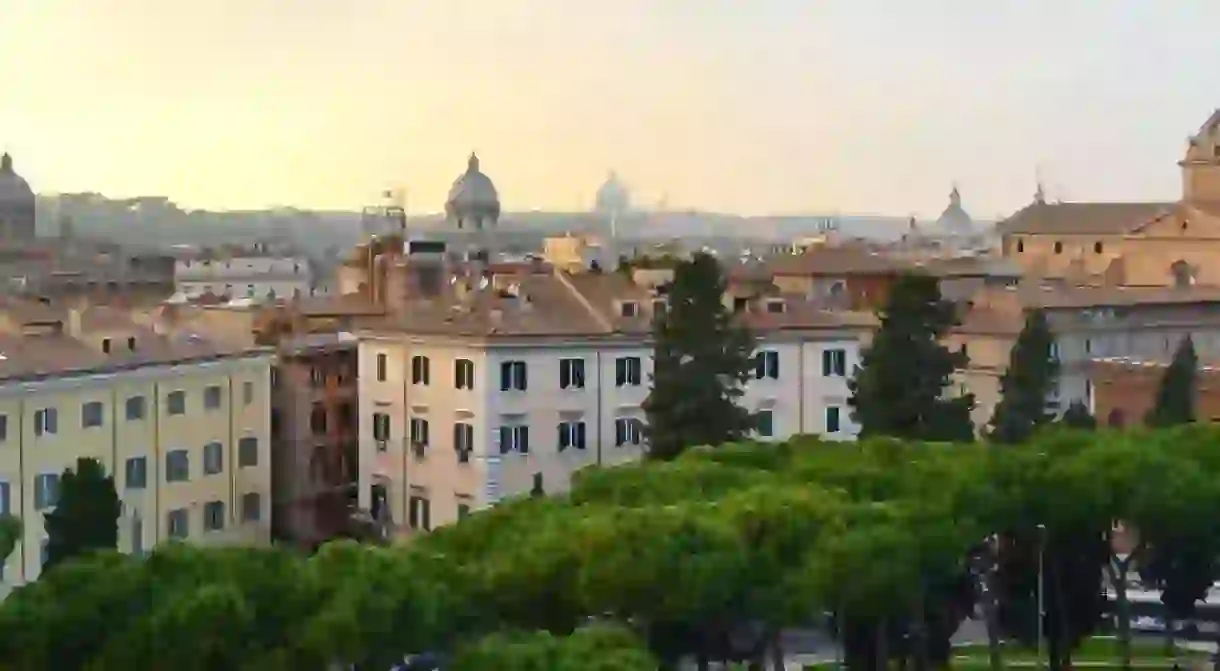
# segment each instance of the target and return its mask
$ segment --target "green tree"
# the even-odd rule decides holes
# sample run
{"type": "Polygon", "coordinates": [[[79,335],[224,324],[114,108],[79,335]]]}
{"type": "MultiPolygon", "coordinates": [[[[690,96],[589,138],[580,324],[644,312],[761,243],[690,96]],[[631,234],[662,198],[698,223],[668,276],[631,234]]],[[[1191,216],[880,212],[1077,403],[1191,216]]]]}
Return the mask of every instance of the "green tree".
{"type": "Polygon", "coordinates": [[[647,433],[650,459],[670,460],[689,447],[730,443],[747,437],[757,426],[756,414],[739,405],[744,386],[756,370],[753,335],[736,321],[723,302],[726,281],[718,261],[709,254],[697,253],[688,261],[678,262],[668,292],[668,309],[654,323],[654,369],[652,389],[643,406],[648,420],[647,433]]]}
{"type": "Polygon", "coordinates": [[[45,527],[48,535],[46,568],[48,569],[76,556],[99,550],[116,550],[118,542],[118,519],[121,513],[121,503],[115,489],[113,477],[106,474],[104,466],[95,459],[81,458],[76,461],[76,470],[66,469],[60,477],[58,498],[55,508],[44,515],[45,527]]]}
{"type": "Polygon", "coordinates": [[[946,393],[951,384],[954,372],[969,362],[964,352],[952,352],[939,341],[957,321],[954,305],[941,297],[937,279],[925,274],[906,274],[894,284],[886,306],[879,312],[880,322],[871,344],[863,353],[861,366],[849,384],[852,394],[849,403],[861,428],[861,437],[884,436],[933,441],[970,441],[974,434],[970,414],[975,401],[972,393],[953,397],[946,393]]]}
{"type": "Polygon", "coordinates": [[[1010,354],[1009,366],[1000,380],[1001,398],[990,421],[990,439],[995,442],[1010,444],[1022,442],[1029,439],[1039,427],[1052,421],[1055,414],[1047,411],[1047,398],[1058,383],[1060,364],[1054,349],[1054,339],[1044,314],[1040,309],[1027,313],[1025,324],[1010,354]]]}
{"type": "Polygon", "coordinates": [[[11,515],[0,517],[0,563],[3,563],[13,551],[18,543],[21,539],[22,531],[22,524],[20,519],[11,515]]]}
{"type": "Polygon", "coordinates": [[[1198,362],[1192,340],[1188,335],[1180,343],[1170,364],[1166,369],[1157,391],[1155,405],[1145,418],[1145,423],[1154,427],[1164,427],[1195,422],[1196,379],[1198,362]]]}
{"type": "Polygon", "coordinates": [[[496,633],[459,652],[451,667],[455,671],[483,671],[487,669],[502,669],[506,671],[655,671],[657,663],[637,637],[627,629],[606,625],[593,625],[578,630],[567,636],[556,636],[546,632],[520,633],[496,633]]]}
{"type": "Polygon", "coordinates": [[[1096,420],[1083,402],[1077,399],[1071,402],[1061,418],[1061,422],[1065,427],[1084,430],[1093,430],[1097,428],[1097,424],[1096,420]]]}

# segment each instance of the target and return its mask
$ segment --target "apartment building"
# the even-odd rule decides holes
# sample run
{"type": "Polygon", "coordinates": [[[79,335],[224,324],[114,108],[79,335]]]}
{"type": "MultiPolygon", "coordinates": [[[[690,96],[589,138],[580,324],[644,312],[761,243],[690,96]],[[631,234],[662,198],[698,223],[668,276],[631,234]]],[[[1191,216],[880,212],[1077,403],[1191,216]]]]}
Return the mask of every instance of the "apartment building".
{"type": "Polygon", "coordinates": [[[1060,384],[1048,402],[1053,409],[1064,410],[1076,399],[1094,407],[1093,360],[1124,357],[1140,360],[1169,360],[1184,336],[1192,337],[1201,358],[1213,359],[1220,356],[1220,287],[1157,288],[1036,286],[1028,281],[1024,286],[986,290],[976,295],[960,324],[947,339],[951,347],[967,352],[971,363],[958,379],[963,387],[976,395],[975,425],[985,427],[1000,397],[999,380],[1008,367],[1010,352],[1024,324],[1025,316],[1030,309],[1043,309],[1055,339],[1055,351],[1061,362],[1060,384]]]}
{"type": "MultiPolygon", "coordinates": [[[[435,288],[409,296],[399,318],[359,333],[360,505],[405,535],[451,523],[472,511],[541,487],[547,494],[566,491],[576,470],[593,464],[614,464],[637,459],[643,454],[644,403],[651,385],[650,323],[666,306],[664,287],[670,271],[639,271],[634,275],[595,272],[569,273],[540,264],[497,264],[451,267],[440,257],[406,258],[403,264],[407,276],[439,274],[449,282],[406,281],[406,286],[435,288]]],[[[858,432],[847,409],[847,379],[858,363],[860,340],[876,324],[870,314],[824,312],[803,298],[772,293],[765,295],[726,296],[726,302],[759,337],[755,379],[748,386],[743,403],[763,416],[759,439],[776,441],[800,432],[849,439],[858,432]]]]}
{"type": "Polygon", "coordinates": [[[313,276],[310,259],[300,256],[276,254],[260,246],[250,250],[181,258],[174,263],[174,284],[177,293],[189,297],[208,294],[233,298],[267,299],[272,300],[312,296],[313,276]]]}
{"type": "Polygon", "coordinates": [[[55,505],[61,473],[82,457],[98,459],[114,477],[123,506],[119,526],[120,550],[139,554],[170,538],[202,543],[265,543],[270,539],[270,445],[269,408],[271,353],[260,349],[234,348],[190,334],[169,337],[137,323],[121,310],[96,307],[83,310],[63,310],[46,305],[9,302],[0,307],[0,514],[18,515],[23,524],[22,541],[3,566],[3,590],[38,577],[45,557],[43,515],[55,505]]]}

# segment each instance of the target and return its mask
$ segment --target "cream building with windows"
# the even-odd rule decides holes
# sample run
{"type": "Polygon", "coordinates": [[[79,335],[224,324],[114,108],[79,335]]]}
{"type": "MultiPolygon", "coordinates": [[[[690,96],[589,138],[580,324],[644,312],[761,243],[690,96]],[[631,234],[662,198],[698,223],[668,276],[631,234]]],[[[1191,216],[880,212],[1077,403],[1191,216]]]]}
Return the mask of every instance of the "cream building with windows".
{"type": "Polygon", "coordinates": [[[25,527],[21,542],[3,566],[3,591],[39,576],[46,548],[43,515],[56,504],[60,474],[82,457],[98,459],[113,476],[123,505],[119,526],[120,551],[141,553],[170,538],[203,543],[267,543],[270,525],[269,403],[271,352],[230,346],[190,334],[170,336],[139,325],[116,309],[58,310],[43,304],[9,303],[0,306],[0,513],[18,516],[25,527]]]}
{"type": "MultiPolygon", "coordinates": [[[[478,275],[466,274],[468,269],[447,268],[453,279],[439,293],[412,298],[399,320],[359,333],[360,506],[407,535],[456,521],[469,512],[541,487],[548,495],[568,490],[574,472],[594,464],[610,465],[637,459],[643,454],[644,403],[651,385],[651,322],[666,306],[663,271],[638,271],[632,278],[620,273],[571,273],[540,265],[491,264],[478,275]]],[[[798,433],[817,433],[833,439],[851,439],[857,433],[847,406],[847,381],[858,362],[860,344],[875,323],[869,314],[820,311],[801,296],[726,296],[726,300],[759,338],[755,374],[741,402],[761,414],[760,440],[779,440],[798,433]]],[[[418,261],[413,272],[424,272],[428,262],[418,261]]],[[[410,274],[413,262],[408,255],[404,265],[410,274]]]]}

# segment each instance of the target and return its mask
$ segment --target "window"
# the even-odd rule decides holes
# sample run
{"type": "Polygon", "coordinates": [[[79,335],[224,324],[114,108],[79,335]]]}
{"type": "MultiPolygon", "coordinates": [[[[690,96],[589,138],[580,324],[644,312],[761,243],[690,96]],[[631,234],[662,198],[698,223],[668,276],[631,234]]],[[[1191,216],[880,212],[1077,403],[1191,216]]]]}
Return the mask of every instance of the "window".
{"type": "Polygon", "coordinates": [[[387,355],[383,353],[376,354],[376,380],[382,382],[387,381],[388,373],[388,362],[387,355]]]}
{"type": "Polygon", "coordinates": [[[473,361],[466,359],[455,359],[454,376],[456,389],[474,389],[474,365],[473,361]]]}
{"type": "Polygon", "coordinates": [[[1095,242],[1094,247],[1094,252],[1098,254],[1102,253],[1104,248],[1103,243],[1099,241],[1100,242],[1095,242]]]}
{"type": "Polygon", "coordinates": [[[186,400],[186,396],[184,391],[174,391],[167,394],[167,411],[169,415],[180,415],[185,414],[186,400]]]}
{"type": "Polygon", "coordinates": [[[134,490],[143,489],[147,486],[147,459],[144,457],[131,457],[126,460],[125,465],[125,477],[126,489],[134,490]]]}
{"type": "Polygon", "coordinates": [[[57,410],[54,408],[47,408],[36,410],[34,414],[34,430],[35,436],[49,435],[53,435],[57,433],[57,410]]]}
{"type": "Polygon", "coordinates": [[[101,346],[103,353],[108,354],[111,352],[111,340],[108,338],[102,338],[101,346]]]}
{"type": "MultiPolygon", "coordinates": [[[[1057,342],[1051,342],[1050,344],[1049,351],[1050,357],[1055,360],[1059,360],[1060,356],[1059,346],[1057,342]]],[[[1166,341],[1166,349],[1168,346],[1168,341],[1166,341]]]]}
{"type": "Polygon", "coordinates": [[[167,453],[165,461],[166,467],[166,482],[184,482],[189,480],[189,453],[185,450],[172,450],[167,453]]]}
{"type": "Polygon", "coordinates": [[[390,440],[391,430],[391,423],[390,416],[385,413],[374,413],[372,418],[373,420],[373,428],[372,426],[374,440],[378,443],[377,448],[380,451],[385,451],[387,447],[386,443],[390,440]]]}
{"type": "Polygon", "coordinates": [[[562,452],[570,447],[581,450],[586,449],[586,424],[582,421],[569,421],[558,424],[558,451],[562,452]]]}
{"type": "Polygon", "coordinates": [[[585,387],[585,363],[584,359],[578,358],[565,358],[560,360],[559,384],[561,389],[581,389],[585,387]]]}
{"type": "Polygon", "coordinates": [[[785,303],[781,300],[768,300],[766,304],[767,312],[769,313],[780,314],[784,313],[785,303]]]}
{"type": "Polygon", "coordinates": [[[189,535],[189,513],[187,509],[183,508],[171,510],[167,513],[167,533],[170,538],[177,539],[186,539],[189,535]]]}
{"type": "Polygon", "coordinates": [[[42,510],[55,506],[58,500],[60,474],[48,473],[46,474],[40,474],[35,477],[34,506],[35,510],[42,510]]]}
{"type": "Polygon", "coordinates": [[[241,508],[242,520],[245,522],[252,522],[261,520],[261,495],[256,492],[243,494],[241,501],[241,508]]]}
{"type": "Polygon", "coordinates": [[[11,487],[9,481],[0,481],[0,516],[8,517],[11,513],[11,487]]]}
{"type": "Polygon", "coordinates": [[[1019,254],[1024,252],[1024,246],[1023,241],[1019,240],[1018,239],[1016,246],[1016,250],[1019,254]]]}
{"type": "Polygon", "coordinates": [[[457,453],[459,463],[468,463],[470,453],[473,449],[473,440],[474,436],[473,425],[466,423],[455,423],[453,434],[454,448],[457,453]]]}
{"type": "Polygon", "coordinates": [[[82,404],[81,409],[81,424],[82,428],[90,428],[101,427],[103,423],[103,406],[101,402],[92,401],[82,404]]]}
{"type": "Polygon", "coordinates": [[[127,346],[129,350],[134,352],[136,349],[136,337],[127,337],[127,346]]]}
{"type": "Polygon", "coordinates": [[[826,433],[838,433],[841,429],[841,409],[836,406],[828,406],[825,410],[825,425],[826,433]]]}
{"type": "Polygon", "coordinates": [[[523,391],[528,388],[527,373],[526,363],[523,361],[506,361],[501,363],[501,391],[516,390],[523,391]]]}
{"type": "Polygon", "coordinates": [[[143,527],[143,521],[138,516],[131,521],[131,544],[132,554],[139,556],[143,554],[144,550],[143,527]]]}
{"type": "Polygon", "coordinates": [[[7,415],[0,414],[0,442],[7,440],[7,427],[8,429],[7,415]]]}
{"type": "Polygon", "coordinates": [[[1063,250],[1063,243],[1058,241],[1053,244],[1054,245],[1053,249],[1055,254],[1060,254],[1063,250]]]}
{"type": "Polygon", "coordinates": [[[616,386],[620,387],[627,386],[640,386],[642,379],[641,362],[639,357],[620,357],[616,359],[616,386]]]}
{"type": "Polygon", "coordinates": [[[642,421],[637,418],[617,418],[615,421],[615,446],[620,447],[626,445],[640,445],[642,441],[643,427],[642,421]]]}
{"type": "Polygon", "coordinates": [[[1084,342],[1084,350],[1086,354],[1091,352],[1091,340],[1086,338],[1084,342]]]}
{"type": "Polygon", "coordinates": [[[312,433],[316,436],[321,435],[325,435],[327,431],[327,412],[325,406],[321,403],[315,403],[311,412],[310,419],[310,425],[312,433]]]}
{"type": "Polygon", "coordinates": [[[217,531],[222,530],[225,526],[225,505],[223,501],[211,501],[204,504],[204,531],[217,531]]]}
{"type": "Polygon", "coordinates": [[[428,357],[419,355],[412,356],[411,365],[411,374],[412,384],[423,385],[428,385],[430,381],[430,362],[428,357]]]}
{"type": "Polygon", "coordinates": [[[243,381],[242,388],[243,405],[248,406],[252,404],[254,399],[254,385],[252,381],[243,381]]]}
{"type": "Polygon", "coordinates": [[[220,408],[221,402],[221,388],[218,386],[209,386],[205,388],[204,397],[204,408],[208,410],[212,410],[220,408]]]}
{"type": "Polygon", "coordinates": [[[761,380],[765,378],[778,379],[779,375],[779,356],[778,352],[772,351],[761,351],[756,353],[755,358],[755,375],[756,379],[761,380]]]}
{"type": "Polygon", "coordinates": [[[280,381],[280,376],[279,371],[276,367],[272,367],[269,374],[270,384],[272,388],[278,388],[280,381]]]}
{"type": "Polygon", "coordinates": [[[315,366],[310,368],[310,383],[312,387],[320,387],[324,386],[325,380],[325,373],[319,368],[315,366]]]}
{"type": "Polygon", "coordinates": [[[620,313],[622,317],[629,318],[636,317],[638,310],[638,303],[634,301],[622,301],[620,304],[620,313]]]}
{"type": "Polygon", "coordinates": [[[125,415],[127,420],[131,421],[135,421],[144,419],[146,415],[146,399],[142,396],[134,396],[126,399],[125,404],[125,415]]]}
{"type": "Polygon", "coordinates": [[[507,454],[511,452],[517,452],[521,454],[528,454],[529,450],[529,435],[528,426],[518,425],[506,425],[499,428],[499,449],[501,454],[507,454]]]}
{"type": "Polygon", "coordinates": [[[219,442],[210,442],[204,445],[203,464],[204,475],[212,475],[221,473],[223,470],[223,445],[219,442]]]}
{"type": "Polygon", "coordinates": [[[758,413],[758,425],[757,432],[760,437],[774,437],[774,416],[772,410],[763,410],[758,413]]]}
{"type": "Polygon", "coordinates": [[[259,449],[257,437],[247,436],[240,439],[238,445],[238,463],[239,467],[253,467],[258,465],[259,459],[259,449]]]}
{"type": "Polygon", "coordinates": [[[409,497],[408,524],[410,528],[417,530],[430,531],[430,500],[417,492],[409,497]]]}
{"type": "Polygon", "coordinates": [[[427,419],[421,418],[411,418],[409,422],[409,431],[410,441],[414,444],[425,446],[429,445],[429,423],[427,419]]]}
{"type": "Polygon", "coordinates": [[[822,372],[824,377],[845,377],[846,373],[846,351],[842,349],[829,349],[823,350],[822,357],[822,372]]]}

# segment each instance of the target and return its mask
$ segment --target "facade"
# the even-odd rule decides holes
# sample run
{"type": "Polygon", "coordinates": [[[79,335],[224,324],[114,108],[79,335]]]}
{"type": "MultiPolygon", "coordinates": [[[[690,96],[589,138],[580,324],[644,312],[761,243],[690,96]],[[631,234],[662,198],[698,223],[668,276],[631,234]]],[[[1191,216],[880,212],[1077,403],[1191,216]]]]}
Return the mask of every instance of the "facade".
{"type": "MultiPolygon", "coordinates": [[[[407,535],[454,522],[467,513],[540,487],[549,494],[567,490],[576,471],[590,465],[638,460],[643,452],[643,403],[649,393],[651,368],[650,324],[657,311],[665,309],[664,295],[656,289],[666,278],[666,271],[639,271],[633,279],[618,273],[569,273],[538,265],[471,278],[457,274],[447,293],[420,299],[399,324],[360,333],[360,504],[407,535]]],[[[757,380],[749,385],[743,403],[765,414],[760,439],[782,439],[797,433],[818,433],[848,440],[857,432],[846,408],[847,380],[858,361],[860,340],[873,323],[870,316],[821,312],[800,297],[757,297],[736,312],[759,336],[757,380]]]]}
{"type": "Polygon", "coordinates": [[[272,386],[271,430],[274,498],[273,515],[276,537],[311,546],[316,545],[346,531],[355,499],[356,468],[358,463],[357,418],[357,350],[355,338],[344,332],[310,334],[282,339],[277,349],[279,354],[272,386]]]}
{"type": "Polygon", "coordinates": [[[19,516],[24,528],[20,545],[3,567],[5,589],[39,577],[45,549],[44,513],[54,506],[60,474],[80,457],[96,458],[112,473],[124,508],[119,523],[120,550],[139,554],[170,538],[202,543],[267,543],[270,531],[270,438],[269,415],[271,354],[264,350],[227,348],[201,338],[170,337],[136,324],[120,311],[103,308],[63,311],[41,304],[8,303],[0,313],[0,442],[0,512],[19,516]]]}
{"type": "Polygon", "coordinates": [[[1048,203],[1039,188],[1032,203],[1001,224],[1003,255],[1019,262],[1029,273],[1043,277],[1065,279],[1071,283],[1146,286],[1220,285],[1220,204],[1220,111],[1212,115],[1189,141],[1186,153],[1179,165],[1182,172],[1182,197],[1176,202],[1106,203],[1048,203]]]}
{"type": "Polygon", "coordinates": [[[1183,337],[1191,336],[1201,358],[1220,356],[1220,290],[1202,287],[1187,289],[1077,287],[1043,287],[1027,286],[981,292],[972,302],[961,323],[947,339],[951,347],[965,350],[971,361],[959,380],[964,389],[976,394],[975,423],[982,428],[989,421],[1000,398],[998,381],[1008,367],[1010,352],[1022,328],[1027,310],[1042,308],[1056,340],[1056,348],[1061,364],[1060,385],[1048,402],[1053,410],[1062,411],[1077,399],[1091,407],[1095,405],[1092,361],[1099,358],[1127,357],[1144,360],[1170,359],[1183,337]]]}
{"type": "Polygon", "coordinates": [[[27,243],[35,239],[36,235],[35,223],[36,219],[35,196],[27,181],[15,172],[12,156],[5,152],[0,158],[0,243],[27,243]]]}
{"type": "MultiPolygon", "coordinates": [[[[1100,424],[1117,427],[1141,424],[1147,414],[1155,405],[1156,393],[1171,358],[1141,359],[1121,357],[1108,357],[1095,360],[1090,367],[1092,386],[1094,390],[1092,411],[1100,424]]],[[[1197,372],[1195,410],[1198,421],[1220,422],[1220,368],[1202,364],[1197,372]]]]}
{"type": "Polygon", "coordinates": [[[303,257],[272,255],[255,251],[247,255],[232,255],[221,258],[188,258],[175,261],[174,278],[176,292],[189,298],[209,294],[234,298],[247,298],[259,300],[291,299],[311,296],[313,281],[310,261],[303,257]]]}

